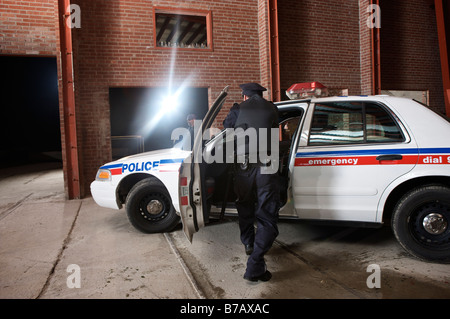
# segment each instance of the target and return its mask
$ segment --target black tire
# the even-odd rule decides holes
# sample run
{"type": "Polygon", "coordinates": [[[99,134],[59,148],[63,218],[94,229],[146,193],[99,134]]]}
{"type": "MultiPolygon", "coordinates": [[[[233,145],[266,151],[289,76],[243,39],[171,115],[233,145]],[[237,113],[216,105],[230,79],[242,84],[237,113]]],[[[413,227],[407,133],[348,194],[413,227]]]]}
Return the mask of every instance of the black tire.
{"type": "Polygon", "coordinates": [[[134,227],[140,231],[146,233],[158,233],[171,231],[179,222],[180,219],[174,208],[169,194],[166,188],[159,181],[151,179],[144,179],[133,186],[128,195],[126,201],[126,209],[129,220],[134,227]]]}
{"type": "Polygon", "coordinates": [[[395,207],[392,218],[392,228],[396,238],[404,249],[414,256],[422,260],[445,263],[450,261],[450,188],[438,185],[429,185],[417,188],[409,192],[402,197],[395,207]]]}

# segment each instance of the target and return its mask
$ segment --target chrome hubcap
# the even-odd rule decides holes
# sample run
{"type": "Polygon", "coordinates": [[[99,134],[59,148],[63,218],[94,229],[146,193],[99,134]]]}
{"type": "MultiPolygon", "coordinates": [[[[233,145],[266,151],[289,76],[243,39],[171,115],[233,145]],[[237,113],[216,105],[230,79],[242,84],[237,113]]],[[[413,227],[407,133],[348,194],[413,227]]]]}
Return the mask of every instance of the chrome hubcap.
{"type": "Polygon", "coordinates": [[[435,235],[439,235],[445,232],[447,228],[448,225],[447,221],[443,215],[436,213],[431,213],[426,216],[423,220],[423,225],[426,231],[431,234],[435,235]]]}
{"type": "Polygon", "coordinates": [[[163,205],[160,201],[156,200],[151,200],[147,205],[147,212],[152,215],[157,215],[161,213],[163,209],[163,205]]]}

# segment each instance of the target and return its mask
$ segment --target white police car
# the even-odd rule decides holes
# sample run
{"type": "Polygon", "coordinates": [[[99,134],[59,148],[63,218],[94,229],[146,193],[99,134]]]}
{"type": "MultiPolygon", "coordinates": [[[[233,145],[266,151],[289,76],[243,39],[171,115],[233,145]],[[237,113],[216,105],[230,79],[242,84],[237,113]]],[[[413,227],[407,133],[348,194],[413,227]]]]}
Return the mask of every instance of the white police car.
{"type": "MultiPolygon", "coordinates": [[[[450,260],[450,124],[448,120],[419,103],[409,99],[386,96],[356,96],[316,98],[278,102],[281,135],[279,161],[282,206],[280,217],[339,222],[371,227],[390,222],[397,239],[408,252],[420,259],[445,262],[450,260]]],[[[192,153],[174,148],[130,156],[102,166],[91,186],[92,197],[101,206],[119,209],[125,204],[129,219],[136,228],[145,232],[158,232],[169,231],[178,223],[180,214],[188,239],[206,223],[211,213],[233,212],[234,195],[230,171],[233,165],[227,163],[226,141],[233,136],[224,130],[206,142],[201,134],[197,134],[192,153]],[[216,161],[218,153],[223,154],[224,162],[216,161]],[[200,153],[203,160],[194,159],[200,153]]],[[[213,104],[202,122],[202,133],[211,127],[225,100],[227,93],[225,89],[213,104]]]]}

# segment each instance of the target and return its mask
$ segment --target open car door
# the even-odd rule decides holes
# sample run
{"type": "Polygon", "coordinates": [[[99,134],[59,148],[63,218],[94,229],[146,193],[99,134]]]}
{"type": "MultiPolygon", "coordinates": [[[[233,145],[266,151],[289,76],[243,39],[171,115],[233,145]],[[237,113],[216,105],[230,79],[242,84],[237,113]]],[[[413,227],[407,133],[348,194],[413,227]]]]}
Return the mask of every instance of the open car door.
{"type": "Polygon", "coordinates": [[[181,218],[184,232],[189,241],[192,242],[193,234],[203,227],[208,219],[209,215],[207,208],[205,183],[204,174],[206,164],[203,159],[203,134],[210,128],[223,105],[226,99],[228,89],[228,85],[220,94],[210,108],[203,120],[201,128],[196,134],[191,155],[184,160],[180,167],[179,178],[179,198],[181,218]]]}

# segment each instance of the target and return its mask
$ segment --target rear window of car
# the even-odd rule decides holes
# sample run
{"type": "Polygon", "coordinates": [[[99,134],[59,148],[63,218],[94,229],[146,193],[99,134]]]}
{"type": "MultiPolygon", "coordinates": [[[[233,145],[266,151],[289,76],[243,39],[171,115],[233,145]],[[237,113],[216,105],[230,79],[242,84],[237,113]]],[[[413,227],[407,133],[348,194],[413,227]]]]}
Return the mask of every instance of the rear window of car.
{"type": "Polygon", "coordinates": [[[315,105],[310,134],[309,139],[309,145],[332,145],[349,144],[372,143],[381,143],[404,142],[404,137],[399,126],[391,114],[382,106],[376,103],[360,102],[336,102],[334,103],[320,103],[315,105]]]}

